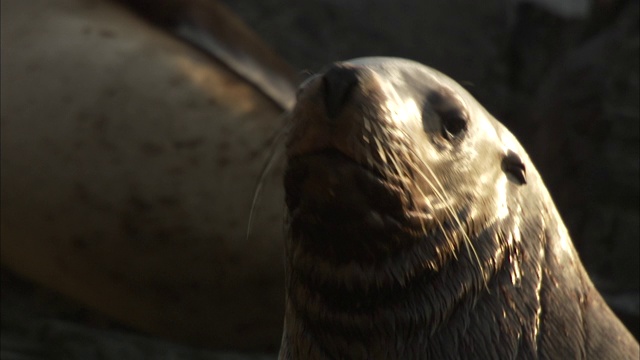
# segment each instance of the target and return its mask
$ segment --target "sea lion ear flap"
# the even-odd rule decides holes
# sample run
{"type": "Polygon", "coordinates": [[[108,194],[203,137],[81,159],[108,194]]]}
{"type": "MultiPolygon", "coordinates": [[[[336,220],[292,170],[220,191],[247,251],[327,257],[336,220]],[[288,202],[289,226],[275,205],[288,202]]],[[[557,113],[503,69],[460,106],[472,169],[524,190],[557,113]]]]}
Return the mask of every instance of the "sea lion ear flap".
{"type": "Polygon", "coordinates": [[[506,173],[508,179],[514,182],[519,185],[523,185],[527,183],[526,180],[526,168],[519,155],[514,152],[509,150],[503,158],[501,166],[503,171],[506,173]]]}

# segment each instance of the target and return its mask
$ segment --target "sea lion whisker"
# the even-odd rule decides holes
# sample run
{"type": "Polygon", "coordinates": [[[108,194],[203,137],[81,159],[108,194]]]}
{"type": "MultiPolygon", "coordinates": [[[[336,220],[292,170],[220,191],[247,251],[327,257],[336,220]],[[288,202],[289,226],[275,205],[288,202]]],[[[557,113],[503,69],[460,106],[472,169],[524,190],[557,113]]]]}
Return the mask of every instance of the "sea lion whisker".
{"type": "Polygon", "coordinates": [[[379,136],[374,136],[373,138],[377,152],[378,155],[382,161],[383,165],[383,166],[387,164],[387,158],[384,146],[383,147],[379,136]]]}
{"type": "MultiPolygon", "coordinates": [[[[458,260],[457,250],[456,252],[457,243],[454,237],[454,233],[447,232],[444,226],[442,219],[434,214],[433,218],[440,229],[441,233],[444,237],[444,242],[449,248],[450,252],[454,259],[458,260]]],[[[422,171],[422,170],[416,167],[414,173],[416,173],[423,177],[423,178],[429,185],[434,191],[434,194],[438,199],[441,203],[444,203],[446,194],[442,194],[439,189],[436,188],[422,171]]],[[[430,199],[426,194],[420,187],[416,187],[416,189],[425,201],[430,208],[433,209],[433,205],[430,199]]],[[[423,226],[423,231],[426,237],[427,233],[423,226]]],[[[444,258],[439,260],[444,261],[444,258]]]]}
{"type": "MultiPolygon", "coordinates": [[[[393,165],[397,170],[398,174],[405,174],[405,178],[410,178],[412,172],[409,167],[407,167],[402,161],[397,161],[395,156],[391,156],[390,158],[393,165]]],[[[424,221],[420,221],[420,225],[422,230],[422,232],[426,237],[428,233],[424,221]]],[[[443,225],[438,217],[433,217],[443,233],[445,233],[443,225]]],[[[429,202],[429,200],[425,193],[418,186],[418,190],[425,201],[429,202]]]]}
{"type": "MultiPolygon", "coordinates": [[[[244,238],[245,242],[249,241],[251,229],[255,218],[255,213],[256,209],[266,177],[272,169],[274,164],[280,159],[284,158],[284,146],[282,146],[292,126],[292,122],[286,122],[272,134],[270,144],[267,145],[269,149],[267,158],[263,167],[261,170],[255,186],[253,192],[252,200],[244,238]]],[[[283,113],[280,119],[288,117],[288,113],[283,113]]]]}
{"type": "MultiPolygon", "coordinates": [[[[463,242],[469,254],[473,256],[477,262],[478,268],[481,273],[483,278],[486,278],[485,270],[475,247],[469,236],[458,215],[454,210],[451,205],[446,199],[448,198],[444,187],[431,167],[412,149],[407,150],[412,153],[417,161],[423,165],[419,168],[423,168],[431,173],[434,183],[429,179],[423,171],[418,171],[417,173],[422,176],[425,181],[434,189],[434,193],[442,202],[450,220],[458,227],[458,232],[463,238],[463,242]]],[[[453,254],[455,255],[455,250],[453,254]]]]}
{"type": "MultiPolygon", "coordinates": [[[[446,193],[443,187],[439,182],[434,184],[428,176],[423,172],[422,168],[424,167],[429,168],[435,179],[435,175],[431,169],[420,158],[416,152],[407,146],[403,146],[402,150],[407,152],[403,156],[410,158],[416,162],[402,162],[405,163],[410,163],[411,168],[407,167],[406,171],[409,177],[414,176],[411,174],[418,174],[427,184],[433,191],[433,194],[445,205],[445,209],[453,216],[455,216],[452,210],[448,206],[446,199],[446,193]],[[418,164],[423,164],[421,168],[418,164]]],[[[455,247],[453,239],[448,238],[449,234],[444,229],[443,224],[437,216],[433,218],[437,221],[440,228],[445,237],[446,242],[450,244],[451,249],[454,250],[455,247]]],[[[433,208],[429,198],[423,190],[418,186],[415,188],[431,208],[433,208]]],[[[404,137],[410,136],[402,130],[400,130],[404,137]]],[[[426,236],[427,232],[426,229],[423,229],[426,236]]],[[[453,255],[456,256],[454,251],[453,255]]]]}
{"type": "MultiPolygon", "coordinates": [[[[434,194],[438,197],[441,202],[445,203],[444,195],[441,194],[439,189],[433,185],[426,175],[422,171],[417,165],[410,165],[413,167],[408,167],[403,161],[396,161],[396,157],[392,156],[391,158],[394,162],[395,166],[400,169],[399,173],[404,173],[407,178],[411,178],[414,173],[419,173],[422,177],[429,185],[434,190],[434,194]]],[[[458,255],[455,251],[455,243],[456,243],[452,237],[453,235],[445,231],[444,224],[438,216],[433,216],[433,219],[443,235],[446,243],[452,249],[451,253],[456,260],[458,255]]],[[[430,200],[422,188],[418,186],[415,189],[430,208],[433,208],[430,200]]],[[[427,230],[424,219],[421,219],[420,224],[422,234],[426,237],[429,233],[427,230]]],[[[403,147],[408,153],[404,153],[405,157],[412,153],[403,147]]]]}

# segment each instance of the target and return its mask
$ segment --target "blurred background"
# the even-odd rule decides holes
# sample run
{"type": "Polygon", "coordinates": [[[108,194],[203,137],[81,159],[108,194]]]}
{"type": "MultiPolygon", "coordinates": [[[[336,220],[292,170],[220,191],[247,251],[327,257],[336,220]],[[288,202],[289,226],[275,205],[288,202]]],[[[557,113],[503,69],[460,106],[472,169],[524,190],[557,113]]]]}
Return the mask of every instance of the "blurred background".
{"type": "Polygon", "coordinates": [[[586,268],[610,305],[637,337],[640,331],[640,214],[639,3],[632,0],[551,1],[541,0],[441,1],[405,0],[234,0],[135,0],[3,0],[1,4],[1,158],[2,359],[161,359],[274,358],[279,346],[283,306],[281,161],[266,175],[249,236],[245,236],[254,192],[298,83],[330,62],[364,56],[408,57],[444,72],[464,86],[521,141],[541,173],[563,217],[586,268]]]}

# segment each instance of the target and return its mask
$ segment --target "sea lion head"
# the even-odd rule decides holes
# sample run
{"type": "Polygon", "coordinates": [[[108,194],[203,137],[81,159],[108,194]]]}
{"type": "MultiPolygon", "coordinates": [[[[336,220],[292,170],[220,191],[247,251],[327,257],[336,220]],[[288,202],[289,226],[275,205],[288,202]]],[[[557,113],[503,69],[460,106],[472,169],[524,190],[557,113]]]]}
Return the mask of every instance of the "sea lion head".
{"type": "Polygon", "coordinates": [[[586,275],[555,206],[528,156],[511,133],[495,120],[466,90],[445,75],[413,61],[393,58],[364,58],[334,64],[300,85],[295,106],[291,113],[286,150],[285,190],[289,230],[285,241],[286,295],[285,326],[280,354],[282,358],[486,358],[553,357],[580,352],[586,345],[604,354],[608,341],[588,339],[580,334],[616,328],[611,338],[632,340],[604,303],[586,275]]]}
{"type": "Polygon", "coordinates": [[[334,64],[321,74],[309,78],[299,89],[297,103],[291,114],[292,123],[287,145],[288,168],[285,181],[292,239],[310,253],[338,263],[379,261],[382,255],[395,252],[415,241],[423,242],[421,261],[436,269],[451,256],[456,256],[470,226],[493,223],[509,216],[509,192],[526,183],[526,169],[520,156],[521,148],[515,140],[470,94],[454,81],[433,69],[409,60],[384,58],[364,58],[334,64]],[[446,235],[423,239],[438,232],[446,235]]]}
{"type": "MultiPolygon", "coordinates": [[[[530,186],[531,174],[525,153],[515,139],[463,88],[445,75],[416,62],[391,58],[364,58],[334,64],[320,74],[311,77],[300,86],[296,105],[292,111],[286,150],[285,186],[289,231],[285,244],[287,301],[283,350],[292,352],[294,358],[316,348],[350,358],[400,356],[402,349],[423,347],[428,336],[432,345],[438,342],[432,336],[466,300],[470,305],[498,271],[505,268],[511,283],[519,282],[518,249],[523,223],[521,189],[530,186]],[[389,332],[397,341],[390,347],[399,349],[389,354],[389,332]],[[408,328],[420,331],[404,334],[408,328]],[[295,337],[295,346],[286,345],[295,337]]],[[[449,345],[431,347],[435,357],[449,345]]],[[[454,339],[458,336],[443,333],[440,339],[454,339]]],[[[527,225],[527,229],[539,230],[539,226],[527,225]]]]}

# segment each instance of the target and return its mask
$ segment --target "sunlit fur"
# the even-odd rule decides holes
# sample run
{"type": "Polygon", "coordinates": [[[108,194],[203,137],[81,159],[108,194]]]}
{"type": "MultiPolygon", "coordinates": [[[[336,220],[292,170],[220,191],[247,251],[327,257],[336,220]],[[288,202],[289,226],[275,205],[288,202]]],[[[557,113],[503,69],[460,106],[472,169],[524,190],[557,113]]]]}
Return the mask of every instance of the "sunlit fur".
{"type": "MultiPolygon", "coordinates": [[[[341,64],[358,68],[360,79],[337,119],[326,119],[322,101],[322,75],[313,76],[300,87],[297,104],[280,138],[286,138],[287,171],[285,185],[291,205],[288,210],[289,235],[285,240],[287,304],[280,358],[287,359],[413,359],[625,358],[638,353],[638,346],[595,291],[574,250],[566,230],[539,175],[517,140],[458,84],[434,70],[404,59],[364,58],[341,64]],[[390,216],[372,209],[351,219],[323,218],[325,199],[328,212],[342,210],[328,200],[334,190],[320,187],[325,182],[344,194],[368,195],[367,191],[349,182],[359,176],[366,178],[380,191],[370,196],[392,197],[403,210],[390,216]],[[442,95],[469,123],[460,139],[447,139],[440,135],[442,120],[425,99],[431,91],[442,95]],[[526,169],[526,184],[514,182],[499,164],[509,151],[516,154],[526,169]],[[389,237],[371,231],[371,240],[346,236],[366,229],[367,220],[382,230],[395,229],[389,237]],[[345,156],[333,170],[327,149],[345,156]],[[305,204],[309,195],[314,207],[296,208],[294,204],[305,204]],[[343,248],[353,250],[351,260],[344,260],[343,248]],[[342,174],[351,176],[333,182],[333,177],[342,174]],[[320,174],[320,178],[310,178],[304,171],[320,174]],[[332,238],[317,238],[326,232],[332,238]]],[[[358,204],[346,204],[359,211],[358,204]]]]}

